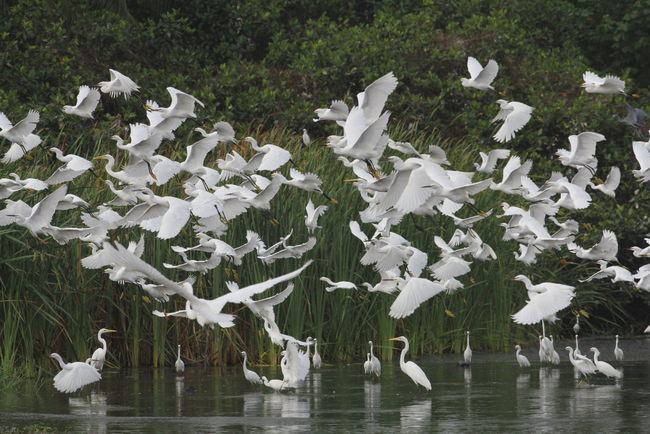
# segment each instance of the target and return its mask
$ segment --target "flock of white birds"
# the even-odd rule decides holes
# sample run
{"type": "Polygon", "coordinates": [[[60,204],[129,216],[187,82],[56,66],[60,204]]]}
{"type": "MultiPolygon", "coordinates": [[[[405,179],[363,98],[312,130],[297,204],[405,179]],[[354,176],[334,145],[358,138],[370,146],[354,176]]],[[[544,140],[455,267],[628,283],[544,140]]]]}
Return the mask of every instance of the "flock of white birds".
{"type": "MultiPolygon", "coordinates": [[[[229,267],[240,265],[244,256],[252,255],[265,264],[288,258],[301,258],[315,246],[319,219],[329,207],[307,201],[305,223],[309,238],[291,243],[292,230],[278,240],[264,240],[254,231],[247,231],[241,245],[231,246],[223,240],[232,220],[254,208],[272,220],[271,202],[284,185],[312,193],[315,201],[337,202],[325,194],[320,177],[291,167],[288,179],[278,171],[293,160],[290,152],[274,144],[259,145],[252,136],[239,140],[228,122],[216,122],[210,132],[195,127],[201,138],[188,147],[185,161],[174,161],[157,152],[164,142],[174,143],[174,131],[188,119],[196,118],[196,110],[205,104],[189,94],[168,86],[171,102],[167,108],[148,100],[146,106],[147,123],[130,124],[128,138],[113,136],[119,158],[109,154],[95,157],[107,161],[103,169],[113,199],[96,207],[95,212],[83,198],[67,193],[69,185],[90,171],[100,178],[94,162],[50,147],[62,164],[46,179],[22,178],[16,172],[0,180],[0,197],[6,205],[0,212],[0,226],[14,224],[26,228],[34,237],[49,236],[62,245],[77,239],[88,246],[88,254],[81,262],[84,268],[101,269],[119,285],[137,285],[156,301],[167,302],[172,296],[185,299],[185,309],[173,312],[154,311],[153,315],[185,317],[207,327],[234,327],[235,316],[222,311],[227,303],[243,304],[262,320],[271,342],[282,347],[282,379],[267,380],[247,368],[247,354],[242,352],[245,379],[278,390],[294,389],[321,360],[315,339],[302,340],[282,333],[275,319],[274,307],[288,298],[294,289],[290,282],[284,291],[260,300],[253,297],[298,276],[310,265],[311,260],[289,273],[243,287],[226,281],[224,295],[208,300],[195,295],[193,287],[198,275],[203,275],[224,262],[229,267]],[[140,227],[162,239],[172,239],[190,224],[199,242],[194,246],[172,246],[179,260],[162,266],[190,273],[184,281],[175,282],[143,259],[144,237],[125,246],[109,238],[122,228],[140,227]],[[82,224],[76,227],[55,227],[51,223],[56,212],[78,209],[82,224]],[[54,190],[34,205],[9,199],[15,192],[49,190],[54,190]],[[172,181],[182,183],[184,197],[158,196],[151,188],[172,181]],[[220,144],[228,150],[226,157],[208,165],[206,156],[220,144]],[[247,160],[236,150],[248,145],[253,156],[247,160]],[[117,160],[128,161],[117,167],[117,160]]],[[[322,276],[326,291],[366,289],[395,297],[388,314],[394,318],[406,318],[432,297],[462,289],[460,277],[470,273],[473,262],[495,260],[497,255],[472,227],[476,222],[491,217],[493,209],[480,211],[475,205],[475,196],[487,188],[520,197],[528,203],[527,209],[500,203],[504,239],[518,242],[517,260],[526,265],[534,264],[538,255],[546,249],[566,249],[580,258],[597,262],[601,270],[582,281],[607,278],[650,292],[650,263],[633,272],[617,264],[618,242],[614,231],[605,230],[598,244],[585,248],[574,243],[580,226],[576,220],[558,221],[555,217],[560,209],[579,210],[589,207],[596,191],[613,198],[622,174],[617,167],[609,168],[605,183],[594,177],[598,172],[597,145],[607,139],[601,134],[589,131],[569,136],[569,149],[557,149],[558,169],[569,168],[574,174],[552,173],[540,187],[528,177],[534,165],[504,148],[478,154],[474,172],[453,171],[443,149],[432,145],[424,153],[406,142],[394,142],[386,132],[391,114],[383,108],[399,81],[390,72],[364,88],[352,109],[338,99],[329,108],[317,109],[315,122],[330,121],[342,127],[342,134],[327,137],[327,146],[344,166],[355,173],[349,180],[367,206],[349,226],[352,235],[359,239],[364,253],[359,262],[378,271],[377,283],[338,281],[322,276]],[[450,240],[435,236],[439,257],[430,264],[429,254],[392,230],[407,216],[445,215],[458,227],[450,240]],[[501,160],[506,160],[500,179],[492,176],[501,160]],[[460,217],[462,207],[475,215],[460,217]],[[387,147],[397,155],[383,157],[387,147]],[[373,228],[370,237],[363,229],[373,228]]],[[[558,312],[571,305],[576,286],[550,282],[535,283],[523,274],[514,277],[525,285],[529,300],[512,318],[518,324],[533,324],[556,321],[558,312]]],[[[133,80],[112,69],[109,81],[79,88],[76,104],[62,107],[66,114],[92,120],[102,92],[113,98],[128,98],[140,88],[133,80]]],[[[62,368],[53,381],[56,389],[69,393],[98,380],[106,355],[106,342],[101,335],[114,330],[101,329],[97,338],[104,344],[85,362],[65,363],[57,353],[51,355],[62,368]]],[[[11,143],[1,162],[12,163],[34,151],[42,142],[36,131],[40,113],[33,111],[14,125],[0,112],[0,135],[11,143]]],[[[499,143],[509,142],[530,121],[534,108],[523,103],[498,99],[499,111],[491,122],[502,122],[493,137],[499,143]]],[[[500,68],[493,59],[484,67],[471,56],[467,62],[470,78],[462,78],[462,86],[489,92],[500,68]]],[[[608,376],[620,376],[619,371],[599,359],[596,347],[593,361],[582,355],[578,347],[579,317],[576,319],[576,348],[567,347],[571,363],[584,375],[600,372],[608,376]]],[[[587,93],[624,95],[624,82],[615,77],[585,72],[583,86],[587,93]]],[[[391,340],[404,342],[399,366],[416,384],[432,389],[424,370],[405,358],[410,342],[403,336],[391,340]]],[[[642,183],[650,180],[650,143],[635,141],[631,147],[640,167],[632,173],[642,183]]],[[[540,338],[540,362],[559,363],[560,358],[544,330],[540,338]]],[[[379,377],[382,369],[371,343],[363,371],[379,377]]],[[[645,239],[646,245],[631,247],[636,257],[650,257],[650,239],[645,239]]],[[[516,345],[516,358],[521,367],[531,364],[516,345]]],[[[472,363],[468,330],[464,364],[472,363]]],[[[179,344],[176,371],[184,371],[179,344]]],[[[304,129],[303,143],[310,146],[312,140],[304,129]]]]}

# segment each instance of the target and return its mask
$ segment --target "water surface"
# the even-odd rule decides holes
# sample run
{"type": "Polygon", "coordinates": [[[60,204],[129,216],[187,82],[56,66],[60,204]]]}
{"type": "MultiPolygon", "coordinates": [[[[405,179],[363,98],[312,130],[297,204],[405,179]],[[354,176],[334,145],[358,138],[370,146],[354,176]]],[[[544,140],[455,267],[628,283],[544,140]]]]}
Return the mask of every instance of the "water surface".
{"type": "MultiPolygon", "coordinates": [[[[397,362],[383,362],[381,379],[376,380],[363,375],[361,363],[325,367],[311,372],[303,386],[290,393],[276,393],[262,386],[254,386],[244,380],[240,367],[216,368],[188,367],[184,376],[176,376],[172,369],[129,369],[104,371],[102,381],[72,395],[61,394],[48,385],[37,392],[4,391],[0,397],[0,430],[40,425],[63,431],[96,433],[115,432],[338,432],[527,431],[635,432],[647,430],[650,423],[650,339],[621,341],[627,360],[621,363],[613,362],[613,341],[607,340],[585,341],[580,347],[595,345],[603,352],[602,358],[623,371],[623,379],[616,381],[596,375],[589,384],[578,381],[563,349],[565,345],[555,345],[563,360],[559,367],[540,367],[536,356],[538,348],[525,348],[524,352],[534,365],[528,369],[519,369],[512,354],[474,352],[474,362],[470,368],[456,367],[457,356],[432,357],[416,360],[432,381],[433,389],[430,393],[415,386],[400,370],[397,362]]],[[[280,379],[280,370],[272,367],[253,368],[262,375],[280,379]]]]}

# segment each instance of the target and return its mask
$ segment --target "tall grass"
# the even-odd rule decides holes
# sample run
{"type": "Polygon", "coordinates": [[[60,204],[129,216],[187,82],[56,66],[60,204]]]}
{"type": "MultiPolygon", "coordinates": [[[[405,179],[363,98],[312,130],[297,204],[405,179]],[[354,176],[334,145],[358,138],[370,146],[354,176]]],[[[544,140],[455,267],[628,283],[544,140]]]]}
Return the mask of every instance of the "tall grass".
{"type": "MultiPolygon", "coordinates": [[[[566,263],[556,251],[545,252],[535,266],[527,267],[512,258],[516,243],[501,241],[502,231],[495,216],[478,223],[475,230],[497,251],[498,261],[475,262],[462,290],[435,297],[403,321],[390,318],[387,311],[395,296],[361,290],[326,293],[320,275],[337,280],[377,283],[377,272],[358,263],[364,247],[350,234],[347,225],[364,206],[354,186],[342,181],[351,175],[319,142],[309,148],[300,148],[300,137],[279,128],[251,132],[262,143],[275,143],[291,151],[301,169],[316,173],[324,180],[324,190],[340,203],[328,203],[329,209],[321,219],[317,246],[305,256],[315,262],[296,280],[293,295],[275,309],[278,326],[285,333],[301,338],[318,337],[320,350],[326,362],[361,360],[367,351],[367,340],[375,341],[378,355],[386,360],[393,357],[393,347],[388,338],[402,334],[410,337],[413,355],[461,351],[464,330],[472,330],[472,347],[480,349],[505,350],[517,342],[535,340],[539,330],[514,325],[509,316],[525,303],[526,295],[522,285],[509,279],[518,273],[531,274],[536,279],[572,282],[585,265],[566,263]]],[[[57,351],[69,360],[85,360],[98,344],[95,335],[100,327],[116,328],[120,333],[108,336],[108,366],[166,365],[174,362],[177,343],[182,345],[183,358],[190,364],[220,364],[240,361],[239,351],[246,349],[255,363],[276,363],[279,351],[269,340],[259,320],[239,305],[227,305],[225,310],[237,314],[237,326],[231,329],[202,329],[194,322],[179,318],[160,319],[149,314],[154,309],[172,311],[184,308],[184,301],[176,297],[166,305],[152,300],[135,285],[121,286],[111,281],[99,270],[84,270],[79,262],[90,251],[76,240],[63,247],[48,239],[45,245],[13,225],[0,231],[0,340],[0,367],[4,373],[20,365],[33,375],[41,365],[49,369],[48,354],[57,351]]],[[[272,204],[272,211],[279,224],[273,225],[255,209],[232,221],[225,240],[234,246],[244,242],[246,229],[255,230],[269,246],[293,228],[292,242],[302,242],[309,236],[304,225],[305,206],[310,196],[316,205],[327,202],[320,196],[284,186],[272,204]]],[[[455,170],[470,170],[477,157],[477,145],[443,140],[437,135],[418,135],[416,126],[396,125],[390,135],[398,139],[411,141],[419,150],[435,144],[445,148],[455,170]]],[[[429,255],[430,264],[438,257],[432,238],[437,234],[448,240],[455,229],[452,221],[442,215],[431,218],[416,218],[421,230],[408,218],[393,229],[429,255]]],[[[186,277],[186,273],[162,269],[162,262],[177,263],[178,259],[169,247],[173,244],[187,246],[196,243],[190,224],[173,241],[162,241],[149,234],[144,259],[177,281],[186,277]]],[[[266,267],[250,254],[236,271],[243,286],[296,269],[305,259],[279,261],[266,267]]],[[[90,157],[108,152],[115,153],[114,146],[99,134],[83,136],[67,144],[62,133],[54,141],[65,145],[66,151],[90,157]]],[[[16,171],[23,177],[45,178],[56,166],[48,152],[40,150],[31,161],[24,160],[7,167],[7,172],[16,171]]],[[[96,205],[111,199],[111,192],[89,173],[71,183],[69,190],[96,205]]],[[[222,266],[199,278],[194,290],[201,297],[214,297],[225,293],[226,268],[222,266]]],[[[621,307],[595,290],[578,297],[581,309],[606,306],[605,311],[621,314],[621,307]]],[[[500,201],[513,199],[488,190],[478,195],[477,207],[483,210],[494,208],[497,215],[500,201]]],[[[196,137],[186,133],[161,152],[178,160],[184,158],[184,148],[196,137]]],[[[78,212],[57,212],[54,224],[61,226],[79,226],[78,212]]],[[[123,243],[138,239],[141,231],[132,229],[113,233],[114,239],[123,243]]],[[[157,194],[180,194],[180,185],[174,181],[156,189],[157,194]]],[[[11,199],[23,199],[32,205],[46,194],[24,192],[11,199]]],[[[210,160],[223,157],[227,150],[221,147],[210,160]]],[[[564,333],[559,327],[553,333],[564,333]]]]}

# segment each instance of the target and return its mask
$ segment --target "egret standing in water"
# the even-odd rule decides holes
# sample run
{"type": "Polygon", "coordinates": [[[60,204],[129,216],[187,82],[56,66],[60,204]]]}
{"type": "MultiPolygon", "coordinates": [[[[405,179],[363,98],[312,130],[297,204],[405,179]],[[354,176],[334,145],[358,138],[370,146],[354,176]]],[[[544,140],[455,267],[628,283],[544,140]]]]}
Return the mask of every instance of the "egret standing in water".
{"type": "Polygon", "coordinates": [[[321,357],[318,352],[317,342],[318,342],[316,338],[313,339],[314,345],[314,353],[312,357],[312,365],[315,369],[319,369],[321,366],[322,362],[321,357]]]}
{"type": "Polygon", "coordinates": [[[606,362],[597,360],[600,353],[598,349],[594,347],[590,347],[590,351],[594,353],[594,363],[598,371],[602,373],[608,377],[620,378],[622,377],[622,373],[606,362]]]}
{"type": "Polygon", "coordinates": [[[520,345],[515,345],[516,353],[516,359],[520,367],[524,368],[525,367],[530,367],[530,363],[527,357],[521,354],[520,355],[521,349],[520,345]]]}
{"type": "Polygon", "coordinates": [[[463,354],[464,356],[464,362],[466,366],[467,366],[471,365],[472,357],[472,351],[470,347],[469,339],[470,335],[470,330],[466,331],[467,340],[466,344],[466,348],[463,354]]]}
{"type": "Polygon", "coordinates": [[[98,331],[97,338],[102,345],[102,347],[95,350],[91,356],[90,365],[97,369],[98,371],[102,371],[107,352],[107,341],[101,336],[105,333],[114,333],[118,331],[114,330],[103,328],[98,331]]]}
{"type": "Polygon", "coordinates": [[[427,390],[431,391],[431,384],[423,370],[416,364],[412,361],[405,362],[405,356],[409,349],[409,344],[408,339],[404,336],[399,336],[401,337],[390,338],[389,341],[400,341],[404,343],[404,346],[401,352],[400,359],[400,367],[402,371],[414,381],[417,385],[422,385],[427,390]]]}
{"type": "Polygon", "coordinates": [[[181,353],[181,347],[180,343],[177,347],[177,358],[175,362],[175,369],[178,374],[180,374],[184,372],[185,366],[183,361],[182,361],[180,353],[181,353]]]}
{"type": "Polygon", "coordinates": [[[365,374],[370,374],[372,373],[371,364],[370,353],[367,353],[367,357],[366,360],[363,365],[365,374]]]}
{"type": "Polygon", "coordinates": [[[370,350],[370,372],[378,377],[381,375],[381,365],[380,361],[374,354],[373,342],[369,340],[370,350]]]}
{"type": "Polygon", "coordinates": [[[247,361],[247,354],[244,350],[240,354],[244,357],[242,366],[244,375],[247,381],[248,381],[252,384],[263,384],[263,381],[257,373],[253,371],[248,369],[246,365],[247,361]]]}
{"type": "Polygon", "coordinates": [[[623,351],[619,346],[619,335],[615,335],[615,346],[614,351],[615,359],[618,361],[623,361],[624,357],[624,355],[623,351]]]}

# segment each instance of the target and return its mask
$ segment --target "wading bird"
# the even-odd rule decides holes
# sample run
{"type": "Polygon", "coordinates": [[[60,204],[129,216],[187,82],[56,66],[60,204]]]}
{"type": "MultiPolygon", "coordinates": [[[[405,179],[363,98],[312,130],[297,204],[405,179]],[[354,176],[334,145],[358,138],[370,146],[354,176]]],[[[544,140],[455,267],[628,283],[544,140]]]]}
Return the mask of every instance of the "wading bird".
{"type": "Polygon", "coordinates": [[[185,365],[181,358],[181,344],[177,345],[177,358],[175,362],[175,369],[178,374],[183,373],[185,369],[185,365]]]}
{"type": "Polygon", "coordinates": [[[431,384],[423,370],[416,364],[412,361],[405,362],[405,356],[409,348],[409,344],[408,340],[404,335],[399,337],[388,339],[391,341],[400,341],[405,343],[400,355],[400,369],[413,380],[416,385],[421,385],[427,390],[431,391],[431,384]]]}
{"type": "Polygon", "coordinates": [[[102,347],[96,349],[93,353],[91,357],[90,363],[93,367],[99,371],[102,371],[104,363],[106,358],[107,352],[107,341],[101,336],[105,333],[113,333],[118,332],[115,330],[103,328],[98,331],[97,338],[102,345],[102,347]]]}
{"type": "Polygon", "coordinates": [[[526,367],[530,367],[530,363],[527,357],[521,354],[521,349],[520,345],[515,345],[516,355],[516,361],[518,362],[519,366],[523,368],[526,367]]]}
{"type": "Polygon", "coordinates": [[[242,367],[245,379],[252,384],[263,384],[262,378],[254,371],[248,369],[246,365],[247,363],[247,353],[244,351],[242,351],[241,354],[243,356],[243,360],[242,367]]]}
{"type": "Polygon", "coordinates": [[[600,354],[599,350],[595,347],[591,347],[590,351],[594,353],[594,364],[599,372],[603,374],[608,377],[613,377],[617,379],[622,378],[622,373],[618,370],[613,367],[608,363],[603,361],[599,361],[598,358],[600,354]]]}
{"type": "Polygon", "coordinates": [[[615,346],[614,351],[615,359],[618,361],[623,361],[624,357],[624,353],[622,349],[619,346],[619,335],[615,335],[615,346]]]}

